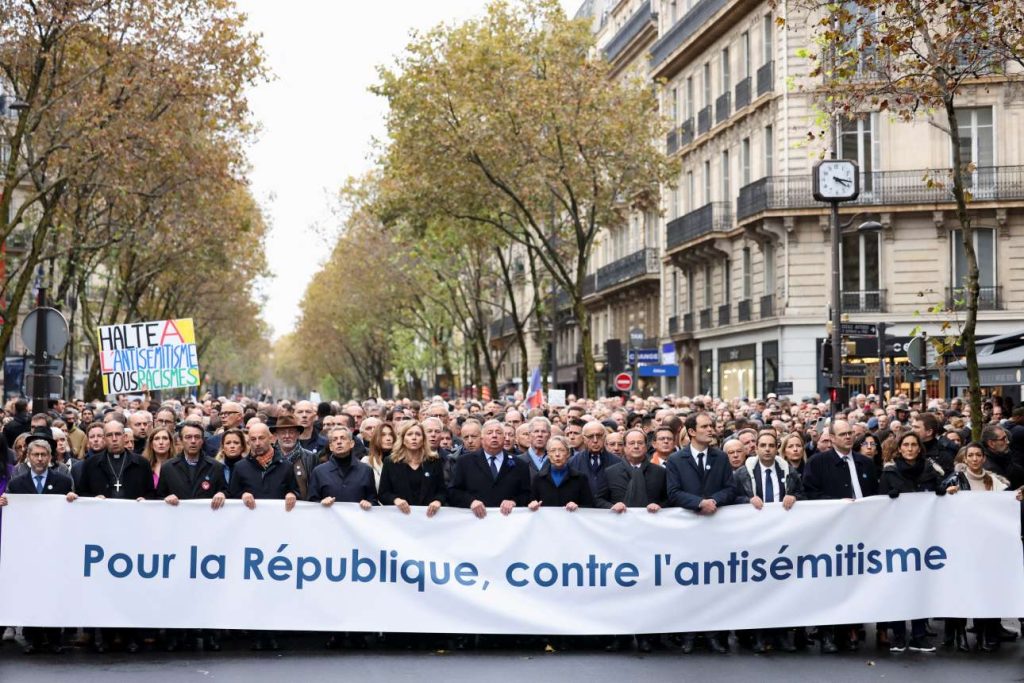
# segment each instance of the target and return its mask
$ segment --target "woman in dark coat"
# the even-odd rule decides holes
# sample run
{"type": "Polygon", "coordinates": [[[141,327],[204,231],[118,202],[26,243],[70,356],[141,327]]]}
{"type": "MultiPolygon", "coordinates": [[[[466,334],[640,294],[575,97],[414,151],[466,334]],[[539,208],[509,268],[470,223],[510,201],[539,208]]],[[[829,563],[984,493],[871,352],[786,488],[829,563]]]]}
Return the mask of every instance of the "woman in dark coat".
{"type": "Polygon", "coordinates": [[[437,453],[431,451],[426,442],[425,433],[419,423],[408,421],[399,426],[396,444],[391,455],[383,459],[378,497],[383,505],[394,505],[405,514],[409,514],[411,506],[427,506],[426,515],[431,518],[446,501],[446,492],[443,464],[437,453]]]}
{"type": "MultiPolygon", "coordinates": [[[[884,466],[879,482],[879,494],[896,498],[902,493],[930,492],[941,495],[958,491],[956,485],[948,486],[944,484],[944,472],[941,466],[932,460],[924,457],[924,447],[916,433],[908,432],[899,437],[894,458],[884,466]]],[[[935,648],[927,638],[927,619],[916,619],[911,621],[912,632],[909,649],[918,652],[934,652],[935,648]]],[[[906,639],[906,622],[901,621],[889,623],[894,635],[890,644],[890,652],[903,652],[908,646],[906,639]]]]}
{"type": "Polygon", "coordinates": [[[593,493],[588,479],[585,474],[572,470],[568,465],[570,446],[566,437],[554,436],[546,443],[548,461],[531,483],[532,501],[529,505],[530,511],[535,511],[543,505],[564,507],[568,511],[572,512],[581,507],[590,508],[595,506],[593,493]]]}

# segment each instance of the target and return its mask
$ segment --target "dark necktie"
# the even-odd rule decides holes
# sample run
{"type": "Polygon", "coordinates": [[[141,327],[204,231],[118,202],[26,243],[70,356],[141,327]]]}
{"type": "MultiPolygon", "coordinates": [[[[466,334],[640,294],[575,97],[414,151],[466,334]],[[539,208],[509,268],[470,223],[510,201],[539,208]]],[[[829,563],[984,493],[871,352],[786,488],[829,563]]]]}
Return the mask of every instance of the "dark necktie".
{"type": "Polygon", "coordinates": [[[590,460],[591,466],[592,471],[597,471],[600,466],[600,460],[599,456],[592,455],[590,460]]]}
{"type": "Polygon", "coordinates": [[[495,481],[498,476],[498,469],[496,460],[498,456],[488,456],[492,477],[495,481]]]}
{"type": "Polygon", "coordinates": [[[774,502],[774,487],[771,468],[767,468],[765,471],[765,479],[764,502],[769,503],[774,502]]]}
{"type": "Polygon", "coordinates": [[[625,496],[623,501],[627,507],[646,507],[649,502],[647,491],[642,469],[639,467],[630,467],[630,479],[627,485],[625,496]]]}
{"type": "Polygon", "coordinates": [[[704,452],[699,452],[697,456],[698,469],[700,474],[701,479],[703,480],[705,473],[704,456],[704,452]]]}
{"type": "Polygon", "coordinates": [[[41,494],[43,491],[44,477],[41,475],[36,475],[34,478],[36,483],[35,484],[37,493],[41,494]]]}

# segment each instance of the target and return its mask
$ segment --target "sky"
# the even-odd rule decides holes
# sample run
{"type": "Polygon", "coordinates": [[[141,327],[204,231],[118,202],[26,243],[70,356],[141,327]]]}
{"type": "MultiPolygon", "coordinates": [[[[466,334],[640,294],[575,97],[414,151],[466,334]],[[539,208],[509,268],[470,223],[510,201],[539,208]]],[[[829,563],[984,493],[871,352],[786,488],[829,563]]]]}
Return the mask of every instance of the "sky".
{"type": "MultiPolygon", "coordinates": [[[[344,0],[236,0],[240,10],[247,14],[249,30],[260,34],[273,80],[249,90],[250,107],[262,131],[248,152],[252,169],[249,176],[254,194],[270,222],[266,256],[273,276],[264,284],[264,317],[275,339],[293,330],[305,288],[330,251],[329,237],[339,222],[334,214],[337,192],[347,178],[362,174],[372,166],[372,140],[384,138],[385,102],[367,90],[376,80],[376,66],[391,65],[409,41],[410,30],[425,31],[442,22],[453,22],[481,14],[486,0],[391,0],[371,2],[344,0]]],[[[574,14],[582,0],[561,0],[568,13],[574,14]]]]}

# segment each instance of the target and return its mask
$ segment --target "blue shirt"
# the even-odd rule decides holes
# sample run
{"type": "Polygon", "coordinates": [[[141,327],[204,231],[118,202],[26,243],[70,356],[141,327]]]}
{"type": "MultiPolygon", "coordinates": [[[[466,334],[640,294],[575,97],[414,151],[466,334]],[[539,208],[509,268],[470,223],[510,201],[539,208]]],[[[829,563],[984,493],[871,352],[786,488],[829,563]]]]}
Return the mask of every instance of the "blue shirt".
{"type": "Polygon", "coordinates": [[[568,475],[568,467],[564,466],[560,470],[553,467],[550,470],[552,479],[556,487],[560,487],[561,485],[568,475]]]}
{"type": "Polygon", "coordinates": [[[540,470],[547,461],[547,454],[538,456],[536,452],[533,447],[530,447],[527,452],[531,460],[535,466],[537,470],[540,470]]]}

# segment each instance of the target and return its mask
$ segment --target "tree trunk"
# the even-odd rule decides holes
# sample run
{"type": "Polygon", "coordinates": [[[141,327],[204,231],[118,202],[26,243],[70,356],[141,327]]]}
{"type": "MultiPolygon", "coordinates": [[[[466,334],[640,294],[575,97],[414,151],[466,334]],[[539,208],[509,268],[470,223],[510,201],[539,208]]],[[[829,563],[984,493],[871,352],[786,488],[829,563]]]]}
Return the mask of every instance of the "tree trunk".
{"type": "Polygon", "coordinates": [[[963,179],[964,168],[958,138],[958,122],[952,92],[944,98],[948,127],[953,155],[953,191],[967,267],[965,286],[966,294],[966,319],[961,335],[961,341],[965,354],[965,361],[970,395],[969,400],[971,421],[972,441],[980,442],[983,423],[980,377],[976,348],[976,328],[979,299],[979,268],[973,242],[973,229],[968,211],[963,179]]]}

